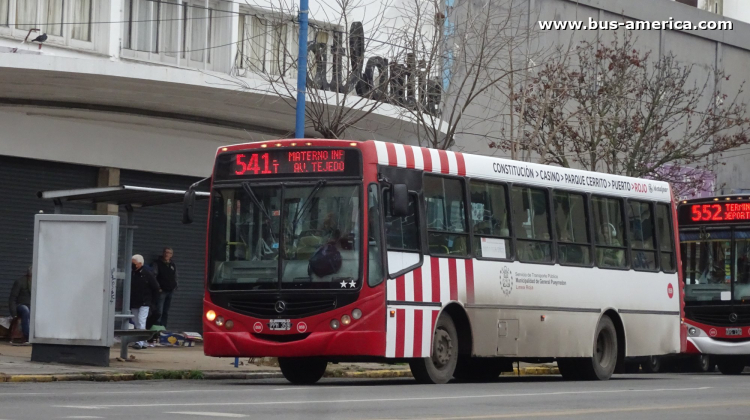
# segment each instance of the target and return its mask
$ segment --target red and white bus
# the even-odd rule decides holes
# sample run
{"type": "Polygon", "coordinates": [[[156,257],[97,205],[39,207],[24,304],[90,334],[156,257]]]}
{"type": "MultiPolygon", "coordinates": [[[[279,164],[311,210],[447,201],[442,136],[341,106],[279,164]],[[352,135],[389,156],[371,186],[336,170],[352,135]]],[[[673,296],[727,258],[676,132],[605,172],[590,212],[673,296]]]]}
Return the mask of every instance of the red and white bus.
{"type": "Polygon", "coordinates": [[[673,197],[667,183],[375,141],[358,142],[308,139],[259,142],[219,148],[212,179],[207,242],[206,281],[204,304],[204,354],[223,357],[277,357],[284,376],[294,383],[312,383],[321,378],[328,362],[347,361],[408,362],[417,381],[443,384],[452,378],[484,381],[512,368],[512,361],[556,361],[565,378],[607,380],[625,358],[680,352],[685,333],[681,326],[680,284],[673,197]]]}
{"type": "Polygon", "coordinates": [[[685,321],[688,333],[686,350],[688,354],[701,354],[710,356],[710,366],[717,365],[723,374],[740,374],[750,363],[750,196],[731,195],[687,200],[678,205],[680,244],[685,284],[685,321]]]}

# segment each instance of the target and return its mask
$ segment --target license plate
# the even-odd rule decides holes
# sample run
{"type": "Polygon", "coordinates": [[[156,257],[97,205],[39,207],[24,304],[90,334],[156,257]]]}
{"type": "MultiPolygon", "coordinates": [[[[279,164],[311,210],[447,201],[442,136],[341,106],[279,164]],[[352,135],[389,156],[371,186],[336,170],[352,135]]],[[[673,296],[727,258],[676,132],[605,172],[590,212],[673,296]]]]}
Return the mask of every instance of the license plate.
{"type": "Polygon", "coordinates": [[[269,329],[271,330],[282,331],[286,331],[291,329],[291,320],[287,319],[281,319],[277,320],[270,320],[268,324],[269,329]]]}
{"type": "Polygon", "coordinates": [[[742,331],[741,328],[726,328],[726,335],[729,336],[738,336],[742,335],[742,331]]]}

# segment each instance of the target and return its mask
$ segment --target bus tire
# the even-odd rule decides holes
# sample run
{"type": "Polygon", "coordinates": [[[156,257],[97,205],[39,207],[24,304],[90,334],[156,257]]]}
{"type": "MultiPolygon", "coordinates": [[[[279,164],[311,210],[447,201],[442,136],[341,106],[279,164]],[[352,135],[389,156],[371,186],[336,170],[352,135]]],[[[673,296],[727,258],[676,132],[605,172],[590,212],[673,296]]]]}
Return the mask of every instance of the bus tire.
{"type": "Polygon", "coordinates": [[[460,355],[454,374],[454,378],[462,382],[489,382],[497,379],[502,372],[513,371],[512,361],[506,359],[492,358],[480,358],[460,355]]]}
{"type": "Polygon", "coordinates": [[[718,359],[717,365],[720,372],[725,375],[740,375],[744,371],[745,367],[745,361],[741,358],[729,357],[718,359]]]}
{"type": "Polygon", "coordinates": [[[417,382],[425,384],[445,384],[453,377],[458,361],[458,335],[454,324],[451,318],[447,313],[443,313],[437,321],[433,338],[432,350],[431,357],[425,358],[412,359],[409,363],[411,371],[417,382]]]}
{"type": "Polygon", "coordinates": [[[648,373],[659,373],[662,369],[662,362],[660,357],[656,356],[649,356],[646,362],[642,363],[641,367],[642,367],[643,372],[648,373]]]}
{"type": "Polygon", "coordinates": [[[701,354],[693,358],[691,366],[691,371],[700,373],[711,372],[715,369],[710,356],[705,354],[701,354]]]}
{"type": "Polygon", "coordinates": [[[617,362],[618,353],[617,332],[613,322],[608,316],[603,316],[600,320],[596,329],[593,352],[593,357],[583,359],[579,371],[580,378],[583,380],[609,380],[614,372],[617,362]]]}
{"type": "Polygon", "coordinates": [[[314,358],[285,358],[280,357],[278,360],[280,369],[285,378],[290,382],[294,384],[305,385],[314,384],[323,377],[328,363],[326,360],[314,358]]]}

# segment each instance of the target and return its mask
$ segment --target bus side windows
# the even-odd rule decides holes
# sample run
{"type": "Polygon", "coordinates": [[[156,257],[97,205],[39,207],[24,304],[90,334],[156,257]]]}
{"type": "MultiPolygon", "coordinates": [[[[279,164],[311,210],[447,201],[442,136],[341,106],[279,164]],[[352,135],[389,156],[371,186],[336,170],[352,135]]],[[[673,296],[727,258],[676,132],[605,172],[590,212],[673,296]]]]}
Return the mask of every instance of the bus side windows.
{"type": "Polygon", "coordinates": [[[675,257],[674,234],[673,235],[669,206],[665,204],[657,204],[656,207],[658,236],[660,245],[660,259],[662,271],[669,272],[675,272],[675,257]]]}
{"type": "Polygon", "coordinates": [[[420,238],[417,220],[417,205],[415,196],[410,195],[408,204],[409,208],[408,215],[401,217],[396,217],[392,215],[391,208],[391,193],[389,189],[383,190],[384,216],[384,222],[387,247],[389,250],[418,252],[420,248],[419,244],[420,238]]]}
{"type": "Polygon", "coordinates": [[[467,227],[464,189],[463,180],[429,175],[425,175],[423,185],[426,207],[426,214],[428,243],[430,254],[464,256],[468,255],[468,231],[467,227]]]}
{"type": "Polygon", "coordinates": [[[516,252],[519,262],[552,262],[550,226],[549,221],[549,208],[548,197],[545,191],[541,189],[517,186],[512,186],[511,191],[511,203],[513,211],[513,226],[515,235],[517,239],[517,247],[516,252]]]}
{"type": "Polygon", "coordinates": [[[381,222],[379,202],[379,189],[377,184],[370,184],[368,188],[368,249],[368,285],[372,287],[376,286],[382,282],[385,278],[384,273],[383,261],[381,253],[382,249],[381,230],[381,222]]]}
{"type": "Polygon", "coordinates": [[[507,199],[507,189],[505,185],[482,182],[470,181],[470,195],[471,199],[470,216],[472,221],[474,236],[474,252],[477,257],[488,258],[507,259],[512,256],[510,249],[509,211],[507,199]]]}
{"type": "Polygon", "coordinates": [[[591,265],[591,238],[588,227],[585,195],[582,194],[554,191],[555,227],[558,240],[558,256],[560,264],[577,265],[591,265]]]}
{"type": "Polygon", "coordinates": [[[591,201],[594,224],[594,234],[596,250],[596,262],[599,267],[606,268],[627,268],[628,265],[627,260],[624,234],[625,226],[622,209],[621,200],[613,198],[597,196],[593,196],[591,201]]]}
{"type": "Polygon", "coordinates": [[[629,226],[629,244],[631,248],[632,266],[634,270],[649,271],[656,270],[657,266],[655,245],[654,224],[654,220],[650,203],[629,200],[627,205],[629,226]]]}

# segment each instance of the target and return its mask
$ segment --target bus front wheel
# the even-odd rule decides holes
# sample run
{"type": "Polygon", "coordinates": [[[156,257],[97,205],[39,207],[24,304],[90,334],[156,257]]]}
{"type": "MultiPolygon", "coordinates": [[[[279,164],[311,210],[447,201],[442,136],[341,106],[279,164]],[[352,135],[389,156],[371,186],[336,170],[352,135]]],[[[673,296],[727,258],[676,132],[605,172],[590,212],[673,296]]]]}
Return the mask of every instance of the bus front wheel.
{"type": "Polygon", "coordinates": [[[294,384],[307,385],[315,383],[323,377],[327,366],[327,361],[313,358],[278,358],[279,366],[282,373],[287,380],[294,384]]]}
{"type": "Polygon", "coordinates": [[[742,358],[734,357],[726,357],[718,360],[717,365],[720,372],[725,375],[739,375],[744,371],[745,367],[745,362],[742,358]]]}
{"type": "Polygon", "coordinates": [[[459,347],[458,336],[454,323],[449,315],[443,314],[437,321],[433,338],[432,352],[431,357],[425,358],[414,359],[409,362],[410,368],[414,377],[419,383],[430,384],[445,384],[452,378],[457,364],[459,347]]]}

